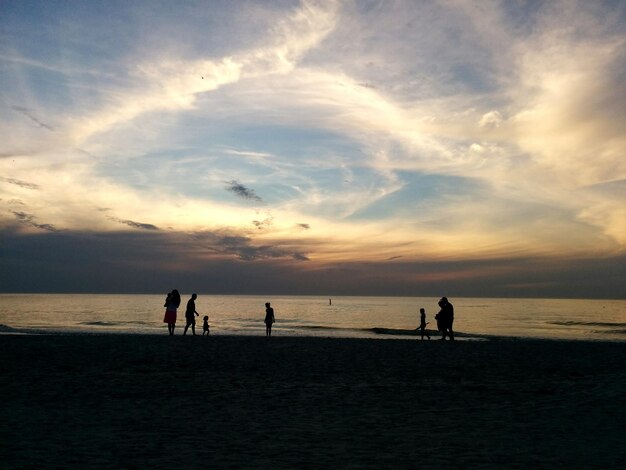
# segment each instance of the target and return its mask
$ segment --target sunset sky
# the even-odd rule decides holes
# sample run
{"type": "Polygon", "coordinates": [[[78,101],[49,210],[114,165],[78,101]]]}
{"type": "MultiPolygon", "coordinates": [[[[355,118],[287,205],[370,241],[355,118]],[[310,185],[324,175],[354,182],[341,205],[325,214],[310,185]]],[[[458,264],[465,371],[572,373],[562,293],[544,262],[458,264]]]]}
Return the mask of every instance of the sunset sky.
{"type": "Polygon", "coordinates": [[[0,8],[0,292],[164,292],[173,288],[206,293],[343,294],[626,298],[626,2],[618,1],[184,1],[1,1],[0,8]]]}

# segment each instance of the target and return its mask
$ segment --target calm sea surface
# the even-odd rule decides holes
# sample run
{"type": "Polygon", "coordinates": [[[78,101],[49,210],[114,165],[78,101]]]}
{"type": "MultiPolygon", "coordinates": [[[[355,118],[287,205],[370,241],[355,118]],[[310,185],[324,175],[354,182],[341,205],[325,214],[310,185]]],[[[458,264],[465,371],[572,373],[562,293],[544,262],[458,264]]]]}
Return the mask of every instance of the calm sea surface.
{"type": "MultiPolygon", "coordinates": [[[[227,296],[199,295],[196,303],[197,311],[202,315],[198,320],[197,329],[201,332],[202,316],[209,315],[212,335],[264,335],[264,303],[270,301],[274,308],[277,321],[273,330],[275,335],[290,336],[308,336],[410,338],[419,322],[418,308],[425,307],[429,329],[435,329],[434,315],[438,312],[437,298],[385,297],[334,297],[330,306],[328,298],[309,296],[227,296]]],[[[578,300],[450,298],[455,308],[455,320],[454,327],[459,339],[479,339],[491,336],[510,336],[532,338],[626,341],[626,300],[578,300]]],[[[0,294],[0,333],[70,332],[167,334],[166,324],[162,323],[164,295],[132,295],[0,294]]],[[[184,326],[184,307],[190,295],[185,293],[178,313],[177,334],[181,334],[184,326]]]]}

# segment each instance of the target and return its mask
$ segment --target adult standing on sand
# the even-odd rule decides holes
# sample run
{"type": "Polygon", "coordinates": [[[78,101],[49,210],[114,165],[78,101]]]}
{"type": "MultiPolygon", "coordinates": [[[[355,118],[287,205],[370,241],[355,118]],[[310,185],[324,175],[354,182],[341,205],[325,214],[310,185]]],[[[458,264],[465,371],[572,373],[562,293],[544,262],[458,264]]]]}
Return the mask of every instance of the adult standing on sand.
{"type": "Polygon", "coordinates": [[[271,332],[273,323],[275,323],[274,309],[271,307],[269,302],[265,304],[266,310],[265,318],[264,320],[266,327],[266,337],[271,337],[271,332]]]}
{"type": "Polygon", "coordinates": [[[163,322],[168,324],[168,331],[170,336],[173,336],[177,317],[177,309],[181,302],[181,298],[178,290],[174,289],[172,292],[167,295],[164,306],[166,307],[166,310],[163,322]]]}
{"type": "Polygon", "coordinates": [[[427,321],[426,323],[426,315],[425,310],[424,308],[420,308],[420,325],[418,329],[421,333],[421,340],[423,340],[426,335],[429,341],[430,340],[430,336],[426,331],[426,327],[428,323],[427,321]]]}
{"type": "Polygon", "coordinates": [[[187,304],[185,315],[186,319],[186,324],[183,335],[186,335],[188,329],[191,325],[193,335],[196,335],[195,330],[195,316],[199,316],[199,315],[195,308],[195,301],[197,297],[197,294],[193,293],[187,304]]]}
{"type": "Polygon", "coordinates": [[[445,340],[448,335],[450,340],[454,340],[453,328],[454,314],[454,308],[452,304],[448,301],[447,297],[442,297],[438,303],[441,309],[436,317],[437,321],[438,329],[442,332],[442,336],[441,340],[445,340]]]}

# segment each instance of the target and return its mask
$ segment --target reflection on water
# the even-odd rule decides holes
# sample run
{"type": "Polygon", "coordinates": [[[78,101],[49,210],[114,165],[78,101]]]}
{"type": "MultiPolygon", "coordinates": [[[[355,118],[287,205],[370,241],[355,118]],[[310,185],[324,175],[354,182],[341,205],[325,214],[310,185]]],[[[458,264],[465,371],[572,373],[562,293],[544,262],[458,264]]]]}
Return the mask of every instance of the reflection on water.
{"type": "MultiPolygon", "coordinates": [[[[277,335],[409,338],[419,323],[419,307],[425,307],[429,329],[435,329],[434,315],[437,311],[437,298],[375,297],[334,297],[330,305],[327,298],[311,296],[218,296],[200,295],[195,305],[201,316],[210,315],[211,334],[245,334],[264,335],[264,303],[270,301],[274,307],[277,320],[275,331],[277,335]]],[[[626,340],[626,301],[605,300],[494,299],[450,298],[455,307],[455,329],[461,338],[491,336],[508,336],[546,338],[607,340],[626,340]]],[[[163,334],[167,328],[162,322],[164,295],[126,295],[0,294],[0,324],[10,328],[95,332],[119,332],[163,334]]],[[[179,310],[178,323],[181,332],[184,325],[184,307],[179,310]]],[[[182,307],[190,295],[184,294],[182,307]]]]}

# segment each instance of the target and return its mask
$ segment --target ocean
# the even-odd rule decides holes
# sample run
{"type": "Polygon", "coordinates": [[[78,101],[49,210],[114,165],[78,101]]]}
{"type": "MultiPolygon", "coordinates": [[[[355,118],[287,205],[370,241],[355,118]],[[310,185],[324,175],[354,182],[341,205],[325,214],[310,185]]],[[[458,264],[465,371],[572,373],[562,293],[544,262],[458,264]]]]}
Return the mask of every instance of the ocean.
{"type": "MultiPolygon", "coordinates": [[[[419,323],[419,308],[425,308],[429,329],[436,330],[434,316],[438,312],[437,298],[403,297],[361,297],[277,296],[203,295],[199,294],[195,307],[201,315],[198,319],[197,332],[201,333],[203,316],[208,314],[212,335],[264,335],[264,303],[270,301],[275,311],[276,321],[273,336],[305,336],[414,339],[415,329],[419,323]]],[[[500,336],[526,338],[626,341],[626,300],[505,299],[489,298],[449,298],[455,308],[454,330],[460,340],[477,340],[500,336]]],[[[65,294],[0,294],[0,334],[66,333],[100,333],[167,334],[167,326],[163,322],[165,295],[65,294]]],[[[184,306],[191,295],[183,293],[176,334],[182,334],[184,325],[184,306]]]]}

